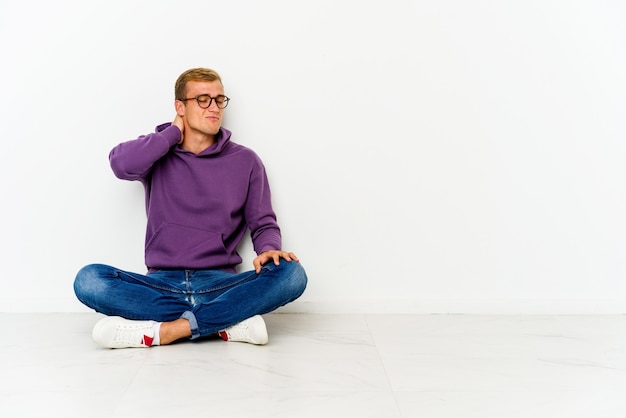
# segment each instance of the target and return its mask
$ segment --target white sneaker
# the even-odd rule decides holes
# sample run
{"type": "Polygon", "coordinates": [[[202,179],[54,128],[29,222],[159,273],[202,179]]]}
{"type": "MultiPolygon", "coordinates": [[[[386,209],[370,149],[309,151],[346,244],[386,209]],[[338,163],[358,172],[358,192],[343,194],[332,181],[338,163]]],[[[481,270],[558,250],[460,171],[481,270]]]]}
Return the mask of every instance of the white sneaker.
{"type": "Polygon", "coordinates": [[[153,327],[156,321],[144,321],[130,320],[116,316],[108,316],[97,322],[93,329],[92,336],[95,342],[99,345],[106,348],[130,348],[149,347],[152,345],[154,337],[154,331],[153,327]]]}
{"type": "Polygon", "coordinates": [[[253,344],[262,345],[266,344],[268,341],[268,336],[266,326],[264,320],[260,315],[256,315],[226,329],[218,333],[224,341],[239,342],[245,342],[253,344]]]}

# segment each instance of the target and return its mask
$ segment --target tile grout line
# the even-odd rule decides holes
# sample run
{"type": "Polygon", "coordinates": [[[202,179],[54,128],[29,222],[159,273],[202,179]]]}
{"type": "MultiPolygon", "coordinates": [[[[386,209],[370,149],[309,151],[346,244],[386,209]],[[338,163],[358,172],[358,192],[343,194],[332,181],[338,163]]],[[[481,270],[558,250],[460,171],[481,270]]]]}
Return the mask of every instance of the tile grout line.
{"type": "Polygon", "coordinates": [[[396,392],[393,387],[391,382],[384,362],[379,349],[378,344],[371,330],[369,319],[371,314],[364,314],[364,317],[367,328],[371,338],[374,344],[379,361],[384,371],[388,386],[391,393],[393,397],[397,412],[399,417],[403,417],[397,397],[396,392]]]}

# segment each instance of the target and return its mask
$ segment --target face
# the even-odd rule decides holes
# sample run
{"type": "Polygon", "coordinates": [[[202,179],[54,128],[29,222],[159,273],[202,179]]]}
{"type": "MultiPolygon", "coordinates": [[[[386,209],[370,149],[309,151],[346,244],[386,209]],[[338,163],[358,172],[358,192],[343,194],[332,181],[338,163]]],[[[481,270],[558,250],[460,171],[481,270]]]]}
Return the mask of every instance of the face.
{"type": "MultiPolygon", "coordinates": [[[[219,108],[214,99],[208,108],[204,109],[200,107],[196,100],[187,100],[186,102],[176,101],[176,109],[179,115],[183,116],[185,127],[185,136],[192,133],[199,134],[205,136],[213,136],[217,134],[221,126],[224,109],[219,108]]],[[[214,98],[224,94],[224,90],[222,85],[218,80],[209,82],[201,81],[191,81],[186,84],[186,98],[192,98],[205,94],[214,98]]]]}

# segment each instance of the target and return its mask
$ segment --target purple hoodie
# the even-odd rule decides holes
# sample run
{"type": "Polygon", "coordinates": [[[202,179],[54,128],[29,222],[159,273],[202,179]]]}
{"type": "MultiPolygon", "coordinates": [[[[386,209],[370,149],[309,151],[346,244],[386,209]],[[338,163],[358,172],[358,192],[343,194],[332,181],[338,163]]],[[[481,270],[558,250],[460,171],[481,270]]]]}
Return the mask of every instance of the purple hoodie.
{"type": "Polygon", "coordinates": [[[176,126],[166,123],[157,127],[156,132],[118,145],[110,151],[109,159],[114,174],[120,179],[141,181],[145,187],[146,199],[147,225],[145,247],[145,263],[150,270],[167,268],[184,269],[220,269],[234,272],[242,260],[236,250],[248,227],[256,254],[281,248],[281,234],[271,204],[270,190],[264,166],[259,158],[252,150],[230,141],[231,132],[222,127],[216,137],[216,143],[198,155],[183,149],[177,145],[181,138],[181,132],[176,126]]]}

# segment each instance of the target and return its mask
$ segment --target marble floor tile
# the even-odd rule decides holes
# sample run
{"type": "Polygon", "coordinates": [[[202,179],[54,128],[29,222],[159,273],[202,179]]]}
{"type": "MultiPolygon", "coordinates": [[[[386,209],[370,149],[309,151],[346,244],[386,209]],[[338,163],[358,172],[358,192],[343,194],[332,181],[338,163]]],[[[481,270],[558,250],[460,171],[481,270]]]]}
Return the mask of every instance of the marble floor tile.
{"type": "Polygon", "coordinates": [[[262,347],[239,343],[226,343],[217,338],[146,349],[107,350],[97,347],[91,339],[91,328],[101,316],[97,314],[4,314],[0,314],[0,371],[0,409],[6,417],[110,418],[183,416],[264,417],[441,417],[486,418],[521,417],[616,418],[626,416],[626,401],[622,400],[626,387],[626,315],[525,315],[363,315],[273,314],[265,316],[271,342],[262,347]]]}
{"type": "Polygon", "coordinates": [[[410,392],[400,391],[395,393],[399,408],[403,417],[454,418],[458,417],[469,418],[494,418],[498,417],[515,418],[553,418],[557,417],[578,418],[598,417],[603,418],[620,418],[625,416],[626,404],[616,389],[603,391],[552,391],[548,392],[538,391],[478,391],[464,392],[446,391],[424,392],[410,392]]]}
{"type": "Polygon", "coordinates": [[[626,388],[626,316],[598,316],[593,318],[574,316],[469,316],[458,315],[410,316],[378,316],[369,318],[370,328],[392,388],[399,391],[532,391],[595,390],[598,386],[626,388]],[[403,329],[404,333],[392,332],[393,329],[403,329]]]}

